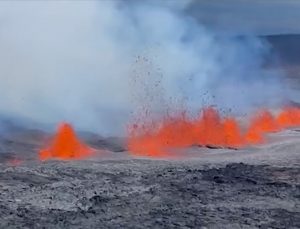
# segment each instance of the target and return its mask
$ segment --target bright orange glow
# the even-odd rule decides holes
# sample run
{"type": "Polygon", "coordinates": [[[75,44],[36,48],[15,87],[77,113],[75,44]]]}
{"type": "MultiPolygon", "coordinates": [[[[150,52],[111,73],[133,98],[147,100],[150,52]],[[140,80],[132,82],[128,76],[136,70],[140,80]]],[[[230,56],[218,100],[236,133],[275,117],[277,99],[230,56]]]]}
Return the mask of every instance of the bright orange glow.
{"type": "Polygon", "coordinates": [[[53,138],[52,142],[50,146],[44,149],[43,149],[39,152],[39,156],[40,160],[45,160],[53,158],[69,160],[70,159],[82,159],[92,155],[92,149],[80,142],[80,141],[77,137],[71,125],[67,123],[61,123],[58,128],[57,132],[53,138]]]}
{"type": "Polygon", "coordinates": [[[162,125],[157,134],[157,138],[159,139],[160,145],[164,147],[164,148],[173,147],[185,147],[190,146],[191,142],[195,141],[195,135],[193,129],[194,128],[192,123],[188,120],[185,114],[182,114],[178,116],[180,117],[175,118],[165,119],[162,125]]]}
{"type": "Polygon", "coordinates": [[[224,122],[223,122],[225,137],[225,146],[228,147],[239,148],[243,146],[244,145],[244,141],[242,136],[240,128],[237,122],[234,118],[225,118],[224,122]]]}
{"type": "MultiPolygon", "coordinates": [[[[127,142],[129,152],[134,155],[139,156],[161,157],[172,156],[172,149],[188,147],[195,145],[206,147],[227,148],[240,148],[257,144],[266,143],[266,134],[287,128],[300,126],[300,108],[285,108],[276,116],[266,110],[262,110],[256,113],[252,117],[247,128],[241,128],[241,126],[234,117],[222,117],[217,110],[212,107],[208,107],[203,109],[197,118],[188,118],[185,112],[175,116],[167,116],[160,120],[149,122],[149,120],[142,120],[145,124],[134,124],[129,127],[127,142]]],[[[44,160],[53,158],[64,159],[83,159],[92,155],[94,151],[78,139],[71,125],[66,123],[61,123],[50,145],[39,152],[39,159],[44,160]]]]}
{"type": "Polygon", "coordinates": [[[217,110],[212,107],[208,107],[203,109],[200,115],[197,119],[188,119],[185,114],[180,115],[177,117],[165,117],[162,121],[152,122],[151,125],[140,125],[134,124],[129,132],[128,143],[128,149],[133,155],[144,156],[150,156],[157,157],[169,155],[170,149],[175,148],[186,147],[194,145],[233,148],[239,148],[251,145],[266,143],[265,136],[267,133],[276,132],[286,128],[300,126],[300,108],[285,108],[276,118],[267,110],[258,111],[250,120],[247,130],[242,131],[240,125],[234,117],[228,117],[222,118],[219,114],[217,110]]]}
{"type": "Polygon", "coordinates": [[[207,145],[219,146],[223,144],[225,140],[225,138],[224,131],[220,116],[219,115],[217,111],[213,108],[209,107],[204,109],[203,110],[199,120],[195,123],[196,127],[197,139],[197,143],[204,146],[207,145]]]}
{"type": "Polygon", "coordinates": [[[215,109],[211,107],[209,107],[202,110],[201,114],[197,120],[189,120],[184,113],[175,118],[166,118],[160,123],[148,126],[144,125],[139,126],[135,124],[129,133],[128,144],[128,149],[132,154],[140,156],[166,156],[169,149],[174,148],[187,147],[193,145],[224,147],[232,147],[236,148],[242,146],[243,141],[239,125],[234,118],[227,118],[223,120],[215,109]]]}
{"type": "Polygon", "coordinates": [[[300,108],[296,108],[290,107],[292,108],[287,108],[280,112],[277,119],[278,124],[283,128],[287,128],[300,126],[300,108]]]}
{"type": "Polygon", "coordinates": [[[276,120],[270,112],[266,110],[265,110],[258,112],[252,119],[248,130],[246,134],[246,141],[251,144],[257,144],[265,142],[264,138],[264,134],[267,133],[275,132],[279,130],[279,125],[276,121],[276,120]]]}

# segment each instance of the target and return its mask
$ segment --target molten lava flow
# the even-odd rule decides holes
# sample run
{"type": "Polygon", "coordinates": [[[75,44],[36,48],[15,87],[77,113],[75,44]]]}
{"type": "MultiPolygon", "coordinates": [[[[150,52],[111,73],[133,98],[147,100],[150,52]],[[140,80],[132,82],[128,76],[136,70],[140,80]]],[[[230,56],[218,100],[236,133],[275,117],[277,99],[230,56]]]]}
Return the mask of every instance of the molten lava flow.
{"type": "Polygon", "coordinates": [[[52,144],[48,147],[44,149],[42,149],[39,153],[39,157],[41,160],[45,160],[53,158],[64,159],[80,159],[85,158],[92,155],[92,149],[80,142],[80,141],[77,137],[71,125],[66,123],[63,123],[59,125],[57,132],[53,139],[52,144]]]}
{"type": "Polygon", "coordinates": [[[160,149],[160,147],[154,139],[154,137],[153,133],[149,130],[151,128],[144,126],[146,125],[140,125],[134,124],[129,130],[128,148],[131,153],[138,156],[158,156],[161,154],[160,149]]]}
{"type": "Polygon", "coordinates": [[[150,125],[134,125],[134,126],[129,133],[128,146],[129,151],[134,155],[143,156],[150,156],[159,157],[171,155],[167,152],[170,148],[174,148],[187,147],[197,143],[197,136],[195,130],[195,126],[193,122],[188,119],[184,112],[176,117],[166,117],[160,122],[150,125]]]}
{"type": "Polygon", "coordinates": [[[248,130],[246,134],[246,141],[250,144],[257,144],[265,142],[264,138],[264,134],[278,131],[280,129],[279,125],[276,120],[270,112],[266,110],[265,110],[258,112],[252,119],[248,130]]]}
{"type": "Polygon", "coordinates": [[[225,138],[223,126],[221,122],[221,119],[218,113],[214,108],[210,107],[203,109],[202,114],[196,124],[198,145],[207,145],[220,146],[225,140],[225,138]]]}
{"type": "Polygon", "coordinates": [[[221,147],[230,147],[237,148],[243,146],[243,141],[239,125],[236,120],[232,117],[228,117],[224,119],[221,118],[217,110],[211,107],[203,109],[202,115],[198,121],[196,121],[195,125],[197,136],[198,142],[197,140],[198,145],[221,147]]]}
{"type": "Polygon", "coordinates": [[[135,124],[129,133],[128,144],[128,149],[132,154],[140,156],[165,156],[171,154],[168,153],[169,149],[174,148],[186,147],[196,145],[222,147],[232,147],[236,148],[242,146],[243,141],[239,126],[234,118],[227,118],[223,120],[215,109],[211,107],[204,108],[198,120],[189,120],[184,113],[176,117],[166,117],[161,123],[157,123],[153,125],[142,125],[140,126],[135,124]]]}
{"type": "Polygon", "coordinates": [[[277,121],[279,125],[283,128],[287,128],[300,126],[300,108],[296,108],[290,107],[292,108],[287,108],[280,112],[280,113],[277,118],[277,121]]]}
{"type": "Polygon", "coordinates": [[[142,135],[144,136],[134,137],[130,137],[128,141],[128,149],[133,155],[140,156],[160,157],[169,155],[168,154],[168,153],[163,151],[163,147],[159,143],[158,138],[154,135],[142,135]]]}
{"type": "Polygon", "coordinates": [[[195,136],[193,123],[189,121],[185,114],[184,113],[178,116],[179,117],[173,118],[165,119],[162,125],[157,134],[157,138],[159,139],[160,145],[161,145],[165,148],[172,147],[186,147],[191,145],[196,140],[195,136]]]}
{"type": "Polygon", "coordinates": [[[249,145],[265,143],[265,136],[267,133],[276,132],[284,128],[300,126],[300,108],[287,108],[281,111],[279,115],[275,118],[268,110],[263,110],[256,113],[251,119],[248,128],[242,133],[239,123],[232,117],[222,118],[214,108],[210,107],[203,109],[198,119],[192,120],[188,119],[185,114],[175,117],[165,117],[161,122],[159,121],[151,125],[134,125],[133,131],[129,132],[128,145],[129,151],[135,155],[144,156],[153,156],[155,157],[168,155],[169,149],[173,148],[184,147],[195,145],[233,148],[239,148],[249,145]]]}
{"type": "Polygon", "coordinates": [[[240,128],[237,122],[234,118],[225,118],[225,119],[223,123],[225,139],[225,147],[229,147],[238,148],[242,147],[244,145],[244,141],[242,136],[240,128]]]}

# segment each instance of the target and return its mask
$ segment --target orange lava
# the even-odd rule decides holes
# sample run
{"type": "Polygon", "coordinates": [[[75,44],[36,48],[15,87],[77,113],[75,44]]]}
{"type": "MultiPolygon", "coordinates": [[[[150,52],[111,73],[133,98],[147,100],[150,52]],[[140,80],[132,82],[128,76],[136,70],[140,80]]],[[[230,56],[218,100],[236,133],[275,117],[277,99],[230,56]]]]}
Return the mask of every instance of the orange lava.
{"type": "Polygon", "coordinates": [[[58,128],[57,132],[53,138],[52,142],[51,142],[50,146],[44,149],[40,150],[39,155],[39,159],[41,160],[45,160],[53,158],[68,160],[71,159],[83,159],[88,157],[92,155],[93,150],[86,145],[80,142],[80,141],[77,137],[75,132],[70,124],[66,123],[61,123],[58,128]]]}
{"type": "Polygon", "coordinates": [[[202,114],[199,119],[195,121],[196,134],[195,138],[197,139],[197,144],[205,146],[226,147],[231,147],[235,148],[241,146],[243,142],[239,125],[236,120],[232,117],[227,117],[223,119],[220,116],[217,110],[211,107],[203,109],[202,114]]]}
{"type": "MultiPolygon", "coordinates": [[[[246,128],[242,128],[239,122],[233,117],[222,117],[216,109],[212,107],[208,107],[203,109],[197,118],[188,118],[185,112],[174,117],[167,116],[160,120],[149,122],[149,120],[145,120],[145,124],[134,124],[130,126],[128,134],[128,140],[127,144],[129,152],[134,155],[141,156],[159,157],[172,156],[172,149],[188,147],[193,145],[214,147],[219,148],[240,148],[252,145],[262,144],[266,142],[266,134],[279,131],[288,128],[300,126],[300,109],[292,107],[285,108],[275,116],[266,109],[258,111],[250,119],[246,128]]],[[[83,159],[93,155],[93,150],[78,139],[71,125],[66,123],[61,123],[50,145],[39,152],[39,159],[44,160],[53,158],[69,160],[70,159],[83,159]]]]}
{"type": "Polygon", "coordinates": [[[221,119],[218,113],[214,108],[210,107],[203,109],[200,119],[196,120],[195,124],[197,136],[196,135],[198,145],[212,145],[216,146],[220,145],[225,142],[225,138],[224,131],[221,119]]]}
{"type": "Polygon", "coordinates": [[[265,137],[266,133],[276,132],[286,128],[300,126],[300,108],[285,108],[277,116],[273,116],[268,110],[262,110],[258,112],[250,119],[248,127],[243,132],[241,126],[234,117],[221,117],[217,110],[211,107],[203,108],[201,113],[197,119],[189,119],[184,114],[176,117],[166,117],[161,121],[147,125],[141,125],[133,124],[134,128],[130,128],[128,140],[128,149],[133,155],[157,157],[165,156],[170,154],[170,149],[175,148],[186,147],[194,145],[232,148],[239,148],[251,145],[261,144],[266,142],[265,137]]]}
{"type": "Polygon", "coordinates": [[[168,149],[186,147],[196,145],[222,147],[232,147],[236,148],[243,145],[243,140],[238,122],[233,118],[228,118],[222,119],[214,108],[209,107],[204,109],[198,119],[194,120],[190,120],[183,114],[180,115],[174,118],[169,117],[164,119],[162,122],[155,125],[141,125],[141,127],[135,124],[129,133],[128,148],[132,154],[142,156],[151,156],[155,157],[168,155],[168,149]]]}
{"type": "Polygon", "coordinates": [[[233,118],[225,118],[224,122],[223,122],[225,138],[225,147],[229,147],[238,148],[242,147],[244,145],[244,141],[239,125],[235,119],[233,118]]]}
{"type": "Polygon", "coordinates": [[[195,136],[193,130],[193,124],[189,121],[185,115],[186,114],[182,114],[178,116],[180,117],[175,118],[165,119],[163,123],[156,136],[159,140],[160,146],[161,144],[164,148],[173,147],[184,147],[189,146],[191,141],[195,140],[195,136]]]}
{"type": "Polygon", "coordinates": [[[250,144],[257,144],[262,143],[265,141],[263,136],[267,133],[275,132],[279,130],[281,128],[280,127],[276,120],[270,112],[266,110],[265,110],[258,112],[252,119],[249,127],[245,137],[247,142],[250,144]]]}
{"type": "Polygon", "coordinates": [[[289,107],[280,112],[280,113],[277,118],[277,123],[283,128],[288,128],[300,126],[300,108],[297,108],[289,107]]]}

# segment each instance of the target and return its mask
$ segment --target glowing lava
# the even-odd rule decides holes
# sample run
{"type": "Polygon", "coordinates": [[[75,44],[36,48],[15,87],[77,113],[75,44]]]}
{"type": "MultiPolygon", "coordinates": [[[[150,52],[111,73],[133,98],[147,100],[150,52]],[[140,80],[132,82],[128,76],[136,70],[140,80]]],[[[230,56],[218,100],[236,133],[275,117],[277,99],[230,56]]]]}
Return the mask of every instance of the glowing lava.
{"type": "Polygon", "coordinates": [[[75,132],[70,124],[66,123],[61,123],[58,128],[57,132],[53,138],[53,139],[49,147],[43,149],[39,152],[39,156],[40,160],[45,160],[53,158],[68,160],[71,159],[82,159],[91,156],[93,152],[93,150],[86,145],[80,142],[80,141],[77,137],[75,132]]]}
{"type": "Polygon", "coordinates": [[[242,147],[244,145],[244,141],[243,137],[241,133],[240,127],[236,120],[233,118],[225,118],[223,124],[225,136],[225,147],[229,147],[238,148],[242,147]]]}
{"type": "Polygon", "coordinates": [[[266,110],[265,110],[258,112],[252,119],[249,127],[245,137],[247,142],[251,144],[257,144],[265,142],[264,138],[264,134],[273,132],[277,132],[280,128],[280,126],[277,122],[276,120],[270,112],[266,110]]]}
{"type": "Polygon", "coordinates": [[[273,116],[268,110],[262,110],[258,112],[250,119],[248,127],[243,132],[240,125],[234,117],[221,117],[216,109],[209,107],[203,109],[199,117],[193,120],[189,119],[184,115],[180,115],[176,117],[166,117],[162,120],[150,125],[141,125],[133,124],[134,128],[130,128],[128,140],[128,149],[132,154],[142,156],[151,156],[155,157],[168,155],[169,150],[173,148],[187,147],[192,145],[209,146],[219,148],[239,148],[251,145],[260,144],[265,142],[265,136],[267,133],[276,132],[286,128],[295,127],[300,126],[300,108],[285,108],[277,116],[273,116]]]}
{"type": "Polygon", "coordinates": [[[278,115],[277,120],[278,124],[283,128],[288,128],[300,126],[300,108],[296,108],[290,107],[285,109],[278,115]]]}
{"type": "Polygon", "coordinates": [[[228,118],[222,119],[216,110],[212,107],[204,108],[197,120],[189,120],[183,113],[177,117],[169,118],[171,117],[166,118],[160,123],[149,125],[141,125],[141,129],[136,123],[129,133],[128,146],[129,151],[134,155],[153,156],[155,157],[168,155],[168,149],[173,148],[187,147],[194,145],[222,147],[231,147],[236,148],[242,146],[244,142],[241,133],[239,125],[234,118],[228,118]]]}
{"type": "Polygon", "coordinates": [[[234,147],[232,148],[240,147],[243,143],[243,142],[239,125],[236,120],[232,117],[227,117],[223,119],[219,114],[217,110],[211,107],[203,109],[202,114],[198,120],[196,120],[194,125],[196,130],[196,135],[195,137],[197,140],[196,144],[204,146],[225,147],[234,147]]]}
{"type": "MultiPolygon", "coordinates": [[[[194,145],[217,148],[240,148],[252,145],[260,144],[266,142],[265,135],[272,132],[276,132],[286,128],[295,127],[300,126],[300,108],[285,108],[276,116],[266,110],[262,110],[253,115],[248,124],[248,128],[241,128],[241,126],[234,117],[222,117],[217,110],[212,107],[208,107],[203,109],[197,118],[190,118],[183,112],[175,117],[165,116],[162,120],[154,121],[145,120],[145,123],[141,125],[136,123],[130,126],[128,140],[127,144],[129,152],[134,155],[141,156],[159,157],[172,156],[171,149],[188,147],[194,145]]],[[[78,139],[71,125],[62,122],[49,147],[42,149],[39,153],[39,159],[44,160],[53,158],[64,159],[83,159],[92,155],[94,151],[78,139]]]]}

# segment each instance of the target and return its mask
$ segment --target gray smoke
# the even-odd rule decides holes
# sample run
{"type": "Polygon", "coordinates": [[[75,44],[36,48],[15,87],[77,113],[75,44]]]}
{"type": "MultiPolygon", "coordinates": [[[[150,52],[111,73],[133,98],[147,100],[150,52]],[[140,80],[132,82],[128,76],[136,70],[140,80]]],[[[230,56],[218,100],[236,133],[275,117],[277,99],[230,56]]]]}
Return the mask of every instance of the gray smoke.
{"type": "Polygon", "coordinates": [[[1,1],[0,6],[0,77],[1,83],[0,112],[8,115],[24,117],[42,123],[54,124],[63,120],[73,123],[78,129],[96,131],[102,134],[122,134],[132,112],[141,106],[156,110],[177,109],[183,104],[186,109],[194,111],[207,104],[215,104],[222,108],[232,108],[240,112],[254,107],[279,104],[285,96],[279,73],[264,68],[264,59],[269,53],[270,49],[264,41],[254,37],[222,37],[198,24],[194,19],[184,12],[190,1],[26,1],[1,1]]]}

